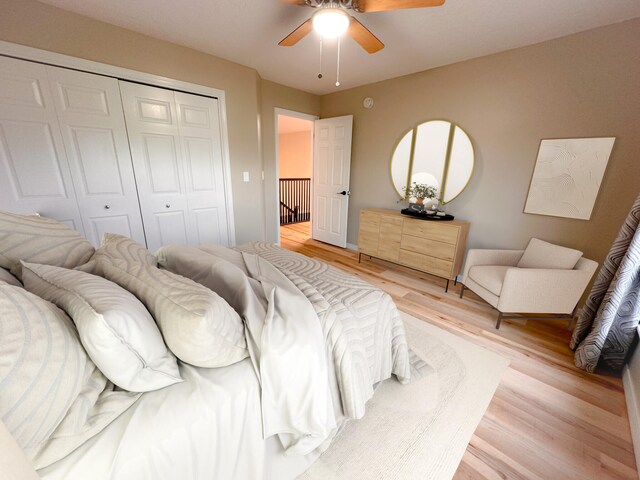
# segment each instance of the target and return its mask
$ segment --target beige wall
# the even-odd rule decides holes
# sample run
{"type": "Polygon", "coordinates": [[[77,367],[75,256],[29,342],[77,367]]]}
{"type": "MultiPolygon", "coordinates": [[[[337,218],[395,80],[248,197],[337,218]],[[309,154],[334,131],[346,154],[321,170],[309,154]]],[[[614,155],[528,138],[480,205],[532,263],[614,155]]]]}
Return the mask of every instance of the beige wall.
{"type": "Polygon", "coordinates": [[[311,131],[303,131],[299,132],[294,132],[278,135],[278,165],[280,178],[311,178],[312,170],[312,141],[313,139],[311,131]]]}
{"type": "MultiPolygon", "coordinates": [[[[0,0],[0,40],[6,41],[158,75],[224,90],[226,94],[227,114],[237,243],[265,238],[264,216],[255,214],[257,205],[261,212],[264,197],[262,177],[263,163],[259,121],[262,110],[262,81],[255,70],[232,62],[81,16],[30,0],[0,0]],[[242,182],[242,171],[250,172],[250,183],[242,182]]],[[[270,94],[294,98],[298,95],[302,98],[313,97],[315,101],[314,111],[319,112],[319,97],[274,84],[265,88],[267,104],[273,101],[270,94]]]]}
{"type": "Polygon", "coordinates": [[[354,128],[349,243],[357,243],[358,211],[369,206],[400,208],[389,178],[389,159],[396,143],[407,129],[424,119],[445,118],[456,121],[470,134],[477,152],[477,171],[468,189],[447,208],[459,218],[473,222],[468,246],[521,248],[532,235],[585,250],[585,254],[601,262],[640,186],[640,137],[637,133],[640,102],[637,85],[640,72],[640,20],[635,20],[515,50],[320,97],[260,79],[255,70],[216,57],[139,34],[29,0],[0,0],[0,39],[60,53],[222,89],[226,92],[237,242],[266,238],[277,242],[277,184],[274,111],[276,107],[325,117],[354,114],[354,128]],[[616,135],[617,139],[591,222],[529,215],[522,212],[540,138],[616,135]],[[361,100],[368,95],[376,99],[373,110],[364,110],[361,100]],[[250,172],[251,182],[242,183],[242,171],[250,172]],[[256,207],[265,213],[256,217],[256,207]],[[265,183],[260,180],[264,169],[265,183]]]}
{"type": "Polygon", "coordinates": [[[447,207],[447,211],[471,222],[469,247],[523,248],[530,237],[534,236],[583,250],[586,256],[602,261],[640,188],[640,23],[639,19],[563,38],[337,93],[322,97],[321,117],[354,114],[354,128],[348,242],[357,244],[358,216],[361,207],[401,208],[390,179],[389,162],[394,148],[404,132],[419,122],[430,119],[449,119],[461,125],[470,135],[476,151],[476,171],[467,190],[447,207]],[[616,142],[591,221],[584,221],[523,214],[523,208],[540,141],[544,138],[582,137],[589,136],[617,136],[616,142]],[[374,97],[375,105],[370,111],[362,108],[362,100],[368,96],[374,97]]]}
{"type": "Polygon", "coordinates": [[[262,136],[263,156],[265,168],[265,198],[264,205],[265,209],[266,235],[267,241],[279,242],[279,222],[278,177],[275,154],[276,147],[275,142],[276,137],[275,122],[275,109],[279,108],[316,116],[320,114],[320,97],[316,95],[289,88],[273,82],[262,80],[261,87],[262,107],[260,120],[262,136]]]}

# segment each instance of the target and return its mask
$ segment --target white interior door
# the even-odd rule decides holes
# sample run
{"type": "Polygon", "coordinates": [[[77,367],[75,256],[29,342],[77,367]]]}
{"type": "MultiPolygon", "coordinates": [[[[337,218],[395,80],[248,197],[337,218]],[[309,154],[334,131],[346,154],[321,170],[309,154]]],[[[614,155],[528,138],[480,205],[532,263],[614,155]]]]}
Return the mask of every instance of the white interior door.
{"type": "Polygon", "coordinates": [[[194,230],[193,235],[195,243],[215,243],[228,245],[229,233],[227,217],[221,134],[217,99],[183,93],[175,92],[178,123],[184,161],[188,210],[194,230]]]}
{"type": "Polygon", "coordinates": [[[95,245],[99,245],[103,233],[108,232],[127,236],[144,245],[145,239],[120,95],[118,81],[112,78],[55,67],[46,67],[66,150],[68,156],[86,236],[95,245]]]}
{"type": "Polygon", "coordinates": [[[83,226],[61,133],[47,76],[46,67],[40,64],[0,56],[0,209],[23,214],[37,213],[64,222],[81,233],[85,233],[83,226]]]}
{"type": "Polygon", "coordinates": [[[313,191],[312,238],[321,241],[346,248],[349,194],[350,169],[353,115],[339,117],[323,119],[314,121],[313,191]]]}

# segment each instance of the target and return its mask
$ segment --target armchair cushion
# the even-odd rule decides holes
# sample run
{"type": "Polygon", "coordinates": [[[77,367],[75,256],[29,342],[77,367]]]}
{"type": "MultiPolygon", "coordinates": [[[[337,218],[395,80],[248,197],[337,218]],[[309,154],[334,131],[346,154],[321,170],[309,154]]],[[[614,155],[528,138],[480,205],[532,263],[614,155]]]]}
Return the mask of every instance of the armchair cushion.
{"type": "Polygon", "coordinates": [[[556,269],[563,269],[570,270],[574,268],[583,253],[580,251],[556,245],[532,237],[530,241],[517,265],[518,268],[556,269]]]}
{"type": "Polygon", "coordinates": [[[500,296],[504,280],[507,270],[515,267],[507,266],[489,266],[477,265],[470,268],[468,275],[469,278],[490,292],[497,296],[500,296]]]}
{"type": "Polygon", "coordinates": [[[524,250],[507,250],[485,249],[470,249],[467,254],[463,274],[463,283],[467,283],[469,270],[474,266],[478,265],[501,266],[510,266],[515,267],[522,256],[524,250]]]}

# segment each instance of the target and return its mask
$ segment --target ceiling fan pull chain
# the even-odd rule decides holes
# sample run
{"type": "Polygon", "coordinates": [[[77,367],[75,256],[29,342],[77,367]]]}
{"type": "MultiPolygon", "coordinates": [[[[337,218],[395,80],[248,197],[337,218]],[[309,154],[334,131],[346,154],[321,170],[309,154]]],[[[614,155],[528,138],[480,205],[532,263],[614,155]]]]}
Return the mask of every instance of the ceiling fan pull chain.
{"type": "Polygon", "coordinates": [[[323,40],[321,36],[320,39],[320,57],[319,70],[318,79],[322,79],[323,75],[322,74],[322,66],[323,46],[323,40]]]}
{"type": "Polygon", "coordinates": [[[336,84],[335,82],[336,87],[340,87],[339,75],[340,77],[340,57],[341,41],[340,37],[338,37],[337,50],[337,69],[336,84]]]}

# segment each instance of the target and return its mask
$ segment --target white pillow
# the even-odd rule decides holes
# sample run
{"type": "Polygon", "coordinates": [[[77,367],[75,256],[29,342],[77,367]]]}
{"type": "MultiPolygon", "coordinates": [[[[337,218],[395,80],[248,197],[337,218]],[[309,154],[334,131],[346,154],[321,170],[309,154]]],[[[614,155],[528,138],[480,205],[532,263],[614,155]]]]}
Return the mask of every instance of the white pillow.
{"type": "Polygon", "coordinates": [[[23,263],[23,278],[26,289],[65,310],[77,326],[81,341],[92,360],[109,380],[125,390],[136,392],[145,392],[159,389],[181,381],[176,359],[167,349],[156,324],[147,310],[136,297],[119,286],[105,279],[88,273],[51,266],[23,263]]]}
{"type": "Polygon", "coordinates": [[[21,215],[5,212],[0,212],[0,267],[7,269],[20,280],[21,278],[21,260],[34,263],[59,266],[70,268],[86,263],[95,251],[92,245],[76,231],[65,224],[45,217],[21,215]]]}
{"type": "Polygon", "coordinates": [[[583,254],[581,251],[576,250],[556,245],[532,237],[516,267],[521,268],[556,269],[573,269],[583,254]]]}
{"type": "Polygon", "coordinates": [[[0,417],[13,437],[23,450],[35,468],[40,469],[66,456],[104,428],[136,401],[140,394],[116,390],[90,360],[80,342],[74,324],[62,310],[22,288],[4,284],[0,284],[0,403],[0,417]]]}
{"type": "Polygon", "coordinates": [[[21,287],[22,287],[22,283],[13,275],[7,270],[3,268],[0,268],[0,283],[4,282],[10,285],[21,287]]]}
{"type": "Polygon", "coordinates": [[[111,234],[103,236],[103,244],[96,254],[97,269],[108,279],[118,284],[138,297],[147,307],[160,327],[166,343],[173,353],[182,361],[200,367],[222,367],[238,362],[248,356],[244,334],[244,325],[239,315],[226,301],[212,291],[191,280],[140,261],[139,247],[130,239],[111,234]],[[111,242],[117,242],[121,247],[117,249],[112,248],[111,242]]]}
{"type": "Polygon", "coordinates": [[[157,262],[156,257],[152,254],[142,245],[127,237],[121,235],[110,233],[105,233],[102,238],[100,246],[92,258],[90,263],[96,262],[101,258],[107,258],[113,261],[122,261],[128,264],[143,264],[153,266],[157,266],[157,262]]]}

